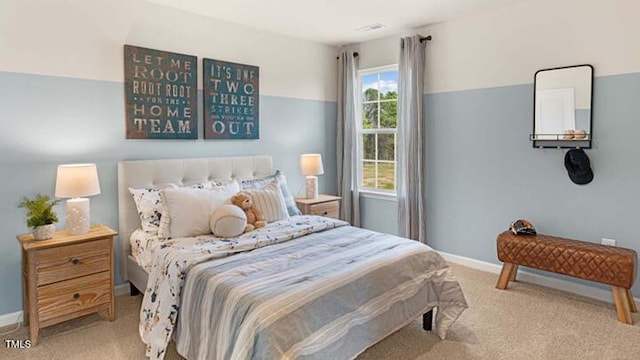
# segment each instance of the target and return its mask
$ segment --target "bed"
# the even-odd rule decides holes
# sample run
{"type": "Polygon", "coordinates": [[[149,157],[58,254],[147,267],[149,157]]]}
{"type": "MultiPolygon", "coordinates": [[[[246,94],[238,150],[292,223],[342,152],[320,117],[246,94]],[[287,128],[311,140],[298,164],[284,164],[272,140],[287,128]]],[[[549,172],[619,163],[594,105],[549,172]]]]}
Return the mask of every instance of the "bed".
{"type": "Polygon", "coordinates": [[[268,156],[128,161],[118,163],[119,226],[124,278],[130,282],[133,291],[138,288],[145,293],[140,315],[140,335],[147,348],[147,356],[153,359],[163,359],[168,341],[174,339],[179,353],[188,359],[350,359],[425,313],[429,317],[435,308],[435,333],[441,338],[467,306],[461,288],[444,260],[435,251],[417,242],[350,226],[344,221],[314,216],[293,216],[236,238],[224,239],[209,235],[173,239],[147,246],[146,263],[133,256],[130,239],[140,226],[140,217],[128,189],[172,183],[181,186],[207,181],[262,178],[273,174],[272,159],[268,156]]]}

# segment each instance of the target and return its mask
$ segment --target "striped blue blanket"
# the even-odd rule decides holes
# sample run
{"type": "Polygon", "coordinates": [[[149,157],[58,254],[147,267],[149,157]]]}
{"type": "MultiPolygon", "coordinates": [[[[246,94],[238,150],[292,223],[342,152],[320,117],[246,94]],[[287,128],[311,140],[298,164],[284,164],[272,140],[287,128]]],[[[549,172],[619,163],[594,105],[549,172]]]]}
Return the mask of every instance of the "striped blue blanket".
{"type": "Polygon", "coordinates": [[[219,239],[212,236],[175,240],[156,252],[141,315],[141,334],[151,358],[161,358],[175,326],[175,337],[178,352],[188,359],[350,359],[430,309],[437,308],[435,332],[443,339],[450,326],[467,306],[460,287],[444,260],[430,248],[417,242],[348,226],[346,222],[311,216],[297,216],[234,239],[219,239]]]}

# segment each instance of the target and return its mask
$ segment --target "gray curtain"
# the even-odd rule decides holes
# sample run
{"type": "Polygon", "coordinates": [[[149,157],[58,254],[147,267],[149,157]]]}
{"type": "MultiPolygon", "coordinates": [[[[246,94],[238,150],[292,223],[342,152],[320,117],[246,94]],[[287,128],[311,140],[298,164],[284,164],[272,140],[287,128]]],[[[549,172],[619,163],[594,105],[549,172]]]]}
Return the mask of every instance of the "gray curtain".
{"type": "Polygon", "coordinates": [[[359,107],[360,99],[358,92],[358,79],[357,75],[358,65],[358,60],[353,51],[342,50],[338,59],[337,126],[337,160],[338,196],[342,196],[341,207],[341,218],[355,226],[360,226],[359,198],[358,187],[358,166],[359,152],[358,129],[360,125],[359,107]]]}
{"type": "Polygon", "coordinates": [[[398,93],[398,101],[397,156],[397,189],[398,211],[398,227],[400,236],[426,243],[426,229],[425,208],[426,204],[425,191],[424,128],[423,90],[424,86],[425,52],[426,40],[423,44],[420,40],[420,36],[403,37],[400,42],[398,93]]]}

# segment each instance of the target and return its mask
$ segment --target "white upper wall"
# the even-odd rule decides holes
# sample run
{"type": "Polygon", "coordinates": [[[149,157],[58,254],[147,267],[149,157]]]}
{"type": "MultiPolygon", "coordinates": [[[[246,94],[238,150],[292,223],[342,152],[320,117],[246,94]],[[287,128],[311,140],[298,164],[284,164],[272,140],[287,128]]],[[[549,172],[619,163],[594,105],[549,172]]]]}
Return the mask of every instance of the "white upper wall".
{"type": "Polygon", "coordinates": [[[138,0],[1,0],[0,5],[0,71],[16,72],[108,81],[123,82],[123,45],[127,44],[198,56],[199,89],[202,85],[201,62],[203,57],[260,66],[261,95],[268,95],[334,101],[336,97],[336,48],[221,21],[138,0]]]}
{"type": "Polygon", "coordinates": [[[400,38],[403,36],[408,36],[413,34],[411,33],[406,33],[371,41],[369,41],[346,47],[358,51],[359,55],[359,69],[366,69],[395,64],[397,64],[399,60],[399,54],[400,38]]]}
{"type": "MultiPolygon", "coordinates": [[[[531,0],[489,10],[420,29],[417,33],[433,35],[433,40],[427,46],[426,92],[430,93],[511,85],[533,82],[534,73],[539,69],[588,63],[594,65],[594,76],[640,72],[640,20],[640,0],[531,0]]],[[[351,46],[360,53],[361,69],[397,63],[398,56],[399,36],[388,38],[351,46]]]]}

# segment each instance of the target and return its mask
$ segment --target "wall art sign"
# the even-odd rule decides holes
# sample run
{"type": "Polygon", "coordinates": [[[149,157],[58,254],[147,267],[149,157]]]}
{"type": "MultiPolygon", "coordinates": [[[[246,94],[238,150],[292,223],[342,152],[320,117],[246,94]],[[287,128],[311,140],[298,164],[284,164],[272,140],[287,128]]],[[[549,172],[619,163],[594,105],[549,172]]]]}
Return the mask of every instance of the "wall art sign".
{"type": "Polygon", "coordinates": [[[126,139],[198,139],[197,68],[197,57],[193,56],[126,45],[124,49],[126,124],[126,139]]]}
{"type": "Polygon", "coordinates": [[[203,63],[204,137],[206,139],[259,139],[259,67],[248,65],[209,59],[204,58],[203,63]]]}

